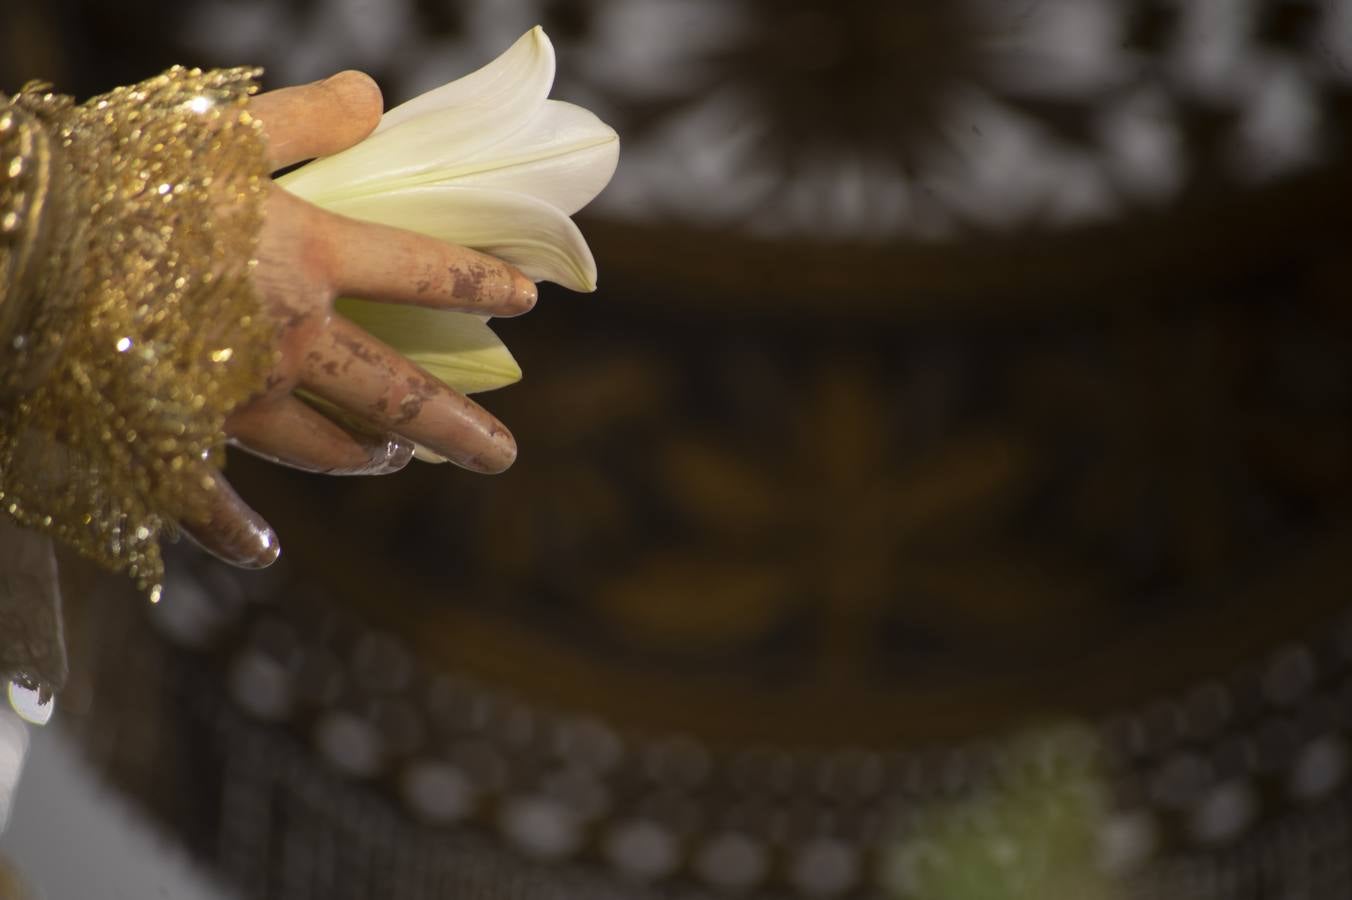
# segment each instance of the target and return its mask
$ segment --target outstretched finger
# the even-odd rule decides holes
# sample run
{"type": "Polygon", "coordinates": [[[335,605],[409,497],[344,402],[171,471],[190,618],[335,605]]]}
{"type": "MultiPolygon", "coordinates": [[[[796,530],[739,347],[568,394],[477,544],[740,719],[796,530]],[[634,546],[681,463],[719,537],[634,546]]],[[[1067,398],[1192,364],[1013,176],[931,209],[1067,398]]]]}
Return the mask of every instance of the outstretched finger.
{"type": "Polygon", "coordinates": [[[414,445],[392,434],[368,435],[347,429],[293,396],[288,395],[265,402],[253,404],[233,414],[227,423],[227,431],[236,445],[267,460],[310,472],[333,475],[376,475],[392,473],[405,467],[413,457],[414,445]]]}
{"type": "Polygon", "coordinates": [[[493,256],[400,228],[355,219],[312,207],[312,234],[322,236],[329,268],[329,282],[337,295],[505,317],[528,312],[537,301],[537,285],[518,270],[493,256]]]}
{"type": "Polygon", "coordinates": [[[316,395],[380,429],[394,432],[465,468],[484,473],[496,473],[507,469],[516,458],[516,442],[505,426],[484,409],[402,357],[397,351],[337,315],[305,356],[301,383],[316,395]]]}
{"type": "Polygon", "coordinates": [[[309,84],[283,88],[258,95],[250,100],[249,110],[262,124],[270,165],[275,169],[313,158],[334,154],[359,142],[376,127],[382,114],[383,103],[379,86],[367,75],[357,71],[344,71],[323,80],[309,84]]]}
{"type": "Polygon", "coordinates": [[[274,563],[280,553],[280,546],[271,527],[260,515],[244,503],[219,471],[202,462],[192,474],[197,478],[214,483],[207,506],[199,515],[182,520],[178,523],[183,532],[202,548],[228,563],[243,568],[264,568],[274,563]]]}

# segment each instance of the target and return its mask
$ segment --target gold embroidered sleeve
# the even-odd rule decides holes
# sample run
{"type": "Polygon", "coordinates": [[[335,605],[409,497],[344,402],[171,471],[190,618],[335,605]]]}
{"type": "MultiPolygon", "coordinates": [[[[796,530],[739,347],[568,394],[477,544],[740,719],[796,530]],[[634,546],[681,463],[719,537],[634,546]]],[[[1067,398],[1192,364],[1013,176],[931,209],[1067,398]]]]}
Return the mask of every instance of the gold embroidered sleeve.
{"type": "Polygon", "coordinates": [[[265,318],[252,279],[267,173],[261,134],[245,107],[258,71],[249,69],[209,71],[175,68],[155,78],[79,104],[34,84],[7,100],[0,95],[0,508],[26,525],[52,534],[108,567],[126,572],[155,597],[162,572],[158,540],[179,520],[204,511],[214,482],[202,477],[202,464],[220,465],[226,415],[260,389],[274,361],[272,324],[265,318]]]}

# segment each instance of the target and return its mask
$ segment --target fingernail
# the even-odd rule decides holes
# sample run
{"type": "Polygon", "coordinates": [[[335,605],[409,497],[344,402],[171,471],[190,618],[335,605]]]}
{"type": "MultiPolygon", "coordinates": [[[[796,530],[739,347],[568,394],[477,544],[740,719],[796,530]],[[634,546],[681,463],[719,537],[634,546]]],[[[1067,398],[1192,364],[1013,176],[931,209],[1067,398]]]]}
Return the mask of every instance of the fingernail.
{"type": "Polygon", "coordinates": [[[272,565],[279,558],[281,550],[280,544],[270,526],[265,525],[254,532],[252,536],[255,549],[254,556],[245,567],[262,569],[272,565]]]}
{"type": "Polygon", "coordinates": [[[392,438],[386,443],[381,462],[371,470],[371,474],[376,475],[390,474],[401,470],[407,466],[414,456],[414,444],[399,438],[392,438]]]}
{"type": "Polygon", "coordinates": [[[249,508],[246,519],[238,522],[238,529],[232,529],[227,543],[207,549],[226,561],[243,568],[262,569],[272,565],[280,556],[280,544],[272,527],[255,512],[249,508]]]}
{"type": "Polygon", "coordinates": [[[391,474],[405,468],[414,456],[414,445],[399,436],[389,436],[382,438],[373,436],[368,439],[362,438],[364,446],[364,457],[359,461],[339,467],[325,470],[325,474],[341,476],[377,476],[391,474]]]}
{"type": "Polygon", "coordinates": [[[536,304],[538,300],[538,288],[533,281],[520,272],[513,270],[512,287],[512,303],[518,314],[522,314],[531,310],[536,304]]]}

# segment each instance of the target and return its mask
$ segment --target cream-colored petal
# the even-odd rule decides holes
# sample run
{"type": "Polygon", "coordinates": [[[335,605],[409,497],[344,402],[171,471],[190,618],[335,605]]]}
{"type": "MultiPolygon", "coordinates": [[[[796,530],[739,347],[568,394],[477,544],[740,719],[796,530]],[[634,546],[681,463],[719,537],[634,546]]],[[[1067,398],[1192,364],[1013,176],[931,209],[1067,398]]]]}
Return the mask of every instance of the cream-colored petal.
{"type": "Polygon", "coordinates": [[[277,180],[294,194],[324,205],[327,199],[440,178],[443,171],[453,170],[460,160],[474,157],[486,148],[503,143],[527,125],[539,112],[552,85],[555,68],[554,50],[543,30],[535,28],[489,65],[459,80],[432,91],[386,113],[375,134],[345,151],[310,163],[277,180]]]}
{"type": "Polygon", "coordinates": [[[478,70],[440,87],[429,91],[386,112],[376,129],[376,135],[422,115],[453,109],[460,110],[477,107],[491,107],[522,92],[537,98],[537,105],[547,97],[555,78],[556,56],[551,42],[541,26],[535,26],[498,57],[478,70]]]}
{"type": "Polygon", "coordinates": [[[503,141],[462,160],[452,169],[446,170],[436,183],[498,188],[528,195],[544,201],[571,216],[592,201],[610,181],[617,166],[620,145],[617,133],[589,110],[561,101],[547,100],[526,126],[503,141]]]}
{"type": "Polygon", "coordinates": [[[419,444],[414,443],[414,457],[422,462],[434,464],[444,464],[450,461],[446,458],[436,453],[419,444]]]}
{"type": "Polygon", "coordinates": [[[491,331],[483,317],[464,313],[344,298],[337,302],[337,311],[374,336],[390,345],[416,364],[451,387],[466,394],[488,391],[514,383],[521,378],[521,369],[504,343],[491,331]]]}
{"type": "Polygon", "coordinates": [[[377,195],[337,198],[325,204],[332,211],[355,218],[403,228],[482,251],[510,262],[535,281],[549,280],[576,291],[590,291],[596,289],[596,265],[590,250],[577,226],[555,207],[543,201],[514,192],[484,188],[447,186],[423,186],[386,191],[377,195]]]}

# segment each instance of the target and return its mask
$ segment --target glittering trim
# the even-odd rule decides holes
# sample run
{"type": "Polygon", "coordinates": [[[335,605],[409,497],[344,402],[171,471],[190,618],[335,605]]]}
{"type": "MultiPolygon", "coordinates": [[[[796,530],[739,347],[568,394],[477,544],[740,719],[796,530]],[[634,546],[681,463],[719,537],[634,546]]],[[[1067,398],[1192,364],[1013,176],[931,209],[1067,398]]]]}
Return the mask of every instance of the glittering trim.
{"type": "Polygon", "coordinates": [[[0,108],[12,130],[33,140],[0,142],[0,158],[21,177],[0,181],[0,226],[11,226],[0,253],[0,506],[21,522],[58,537],[107,567],[126,572],[155,597],[163,570],[158,540],[179,521],[201,517],[215,488],[208,467],[220,465],[226,415],[259,389],[274,361],[273,331],[251,280],[268,170],[259,126],[246,109],[258,69],[204,71],[177,67],[153,79],[77,104],[32,84],[0,108]],[[40,168],[45,205],[32,205],[40,168]]]}

